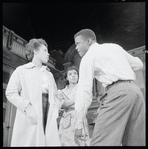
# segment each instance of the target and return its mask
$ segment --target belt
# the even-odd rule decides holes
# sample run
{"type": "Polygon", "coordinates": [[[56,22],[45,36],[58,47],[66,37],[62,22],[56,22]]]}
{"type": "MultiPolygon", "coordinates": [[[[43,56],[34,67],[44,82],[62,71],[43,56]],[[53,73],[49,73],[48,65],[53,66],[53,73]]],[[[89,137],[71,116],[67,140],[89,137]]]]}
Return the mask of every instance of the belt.
{"type": "Polygon", "coordinates": [[[116,84],[124,82],[127,82],[132,83],[134,81],[132,80],[119,80],[115,82],[114,82],[106,87],[106,90],[108,90],[113,86],[116,84]]]}

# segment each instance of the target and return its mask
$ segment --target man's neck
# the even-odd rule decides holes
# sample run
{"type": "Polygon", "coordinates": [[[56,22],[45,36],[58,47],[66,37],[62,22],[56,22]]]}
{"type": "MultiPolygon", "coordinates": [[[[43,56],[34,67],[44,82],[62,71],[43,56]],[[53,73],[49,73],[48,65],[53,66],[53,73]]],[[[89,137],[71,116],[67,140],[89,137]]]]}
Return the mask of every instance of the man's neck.
{"type": "Polygon", "coordinates": [[[93,42],[92,40],[90,46],[95,43],[97,42],[93,40],[93,42]]]}

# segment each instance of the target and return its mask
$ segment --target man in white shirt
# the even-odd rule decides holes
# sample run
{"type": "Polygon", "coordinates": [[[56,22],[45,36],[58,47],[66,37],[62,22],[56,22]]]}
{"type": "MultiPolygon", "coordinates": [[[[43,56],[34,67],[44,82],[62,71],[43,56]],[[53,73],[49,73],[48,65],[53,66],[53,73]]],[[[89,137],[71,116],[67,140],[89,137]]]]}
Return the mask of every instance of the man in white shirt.
{"type": "Polygon", "coordinates": [[[95,78],[102,83],[106,91],[104,96],[96,122],[90,146],[120,146],[122,143],[122,146],[145,146],[145,103],[142,92],[141,92],[139,87],[134,83],[136,77],[134,72],[143,68],[143,64],[138,57],[134,57],[127,52],[120,46],[112,43],[98,44],[96,40],[96,35],[92,30],[88,29],[83,29],[74,35],[75,42],[77,51],[82,58],[80,65],[79,72],[79,78],[78,87],[76,95],[75,103],[76,121],[75,140],[78,144],[80,139],[84,136],[82,134],[83,120],[92,101],[92,93],[93,79],[95,78]]]}

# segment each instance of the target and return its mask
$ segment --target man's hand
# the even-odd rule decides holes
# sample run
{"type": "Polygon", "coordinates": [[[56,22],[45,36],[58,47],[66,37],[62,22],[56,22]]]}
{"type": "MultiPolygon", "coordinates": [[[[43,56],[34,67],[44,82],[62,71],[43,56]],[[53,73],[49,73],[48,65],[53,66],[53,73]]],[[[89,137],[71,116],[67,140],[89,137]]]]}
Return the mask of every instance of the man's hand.
{"type": "Polygon", "coordinates": [[[76,144],[80,146],[79,140],[82,135],[82,129],[76,129],[75,132],[75,136],[74,137],[76,144]]]}
{"type": "Polygon", "coordinates": [[[79,140],[86,141],[84,138],[83,134],[82,133],[82,129],[76,129],[75,132],[75,136],[74,137],[76,144],[78,144],[80,146],[79,140]]]}

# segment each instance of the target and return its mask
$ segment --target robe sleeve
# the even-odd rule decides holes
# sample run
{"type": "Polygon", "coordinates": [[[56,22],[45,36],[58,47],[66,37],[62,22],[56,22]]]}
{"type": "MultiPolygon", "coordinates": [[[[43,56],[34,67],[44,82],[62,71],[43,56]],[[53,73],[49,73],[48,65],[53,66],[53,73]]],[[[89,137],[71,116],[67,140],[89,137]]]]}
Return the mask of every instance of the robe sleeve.
{"type": "Polygon", "coordinates": [[[56,105],[58,109],[59,110],[60,110],[64,102],[64,100],[59,100],[55,95],[57,91],[57,86],[55,82],[55,80],[52,73],[50,73],[52,79],[53,85],[54,94],[54,98],[56,105]]]}
{"type": "Polygon", "coordinates": [[[21,73],[20,75],[21,68],[20,70],[20,68],[16,68],[16,69],[12,74],[8,83],[6,90],[6,96],[9,101],[18,108],[24,111],[28,105],[29,103],[29,101],[28,100],[24,100],[20,95],[20,93],[22,89],[20,78],[21,73]]]}

